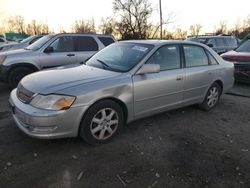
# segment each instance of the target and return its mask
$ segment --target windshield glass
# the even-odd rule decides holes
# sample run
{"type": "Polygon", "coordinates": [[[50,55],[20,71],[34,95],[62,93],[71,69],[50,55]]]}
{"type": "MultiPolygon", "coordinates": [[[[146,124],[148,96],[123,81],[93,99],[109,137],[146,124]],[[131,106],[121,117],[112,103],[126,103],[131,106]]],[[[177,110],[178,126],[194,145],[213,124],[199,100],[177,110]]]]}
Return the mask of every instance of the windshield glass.
{"type": "Polygon", "coordinates": [[[140,62],[145,56],[154,46],[148,44],[128,43],[123,42],[125,43],[120,42],[122,43],[115,43],[105,48],[96,54],[91,58],[87,61],[86,65],[118,72],[126,72],[133,68],[136,64],[140,62]]]}
{"type": "Polygon", "coordinates": [[[250,52],[250,40],[249,40],[245,42],[241,45],[234,51],[238,52],[250,52]]]}
{"type": "Polygon", "coordinates": [[[39,39],[35,42],[27,47],[26,49],[31,50],[33,50],[34,51],[39,49],[53,37],[53,35],[45,35],[47,36],[43,36],[43,37],[39,39]]]}
{"type": "Polygon", "coordinates": [[[31,36],[21,41],[20,43],[24,43],[28,42],[28,41],[33,39],[34,37],[35,36],[31,36]]]}

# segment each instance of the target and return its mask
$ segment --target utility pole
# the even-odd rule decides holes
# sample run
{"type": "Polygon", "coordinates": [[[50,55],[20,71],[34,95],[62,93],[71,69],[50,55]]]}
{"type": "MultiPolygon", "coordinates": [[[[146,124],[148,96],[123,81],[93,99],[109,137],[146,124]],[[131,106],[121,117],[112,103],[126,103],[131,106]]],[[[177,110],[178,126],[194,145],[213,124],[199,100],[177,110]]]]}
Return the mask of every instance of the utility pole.
{"type": "Polygon", "coordinates": [[[160,37],[162,40],[162,11],[161,0],[159,0],[159,4],[160,14],[160,37]]]}

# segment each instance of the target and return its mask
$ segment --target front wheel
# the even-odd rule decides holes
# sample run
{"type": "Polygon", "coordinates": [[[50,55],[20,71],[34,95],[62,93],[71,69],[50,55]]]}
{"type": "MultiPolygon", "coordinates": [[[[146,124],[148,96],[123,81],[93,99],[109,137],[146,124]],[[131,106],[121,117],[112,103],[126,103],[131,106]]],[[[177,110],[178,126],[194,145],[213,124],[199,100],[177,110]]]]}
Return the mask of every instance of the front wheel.
{"type": "Polygon", "coordinates": [[[124,120],[123,112],[120,106],[115,102],[111,100],[105,100],[97,103],[92,106],[86,113],[80,126],[79,134],[81,138],[82,138],[88,143],[94,145],[105,143],[111,140],[119,131],[122,126],[123,126],[124,120]]]}
{"type": "Polygon", "coordinates": [[[215,82],[215,83],[212,84],[212,85],[209,89],[202,103],[201,105],[200,103],[200,108],[204,110],[208,111],[215,107],[219,101],[222,90],[220,85],[219,84],[215,82]]]}
{"type": "Polygon", "coordinates": [[[8,83],[11,88],[13,88],[17,87],[18,84],[22,78],[29,74],[33,73],[35,71],[27,67],[18,67],[16,68],[15,68],[12,70],[11,71],[8,78],[8,83]]]}

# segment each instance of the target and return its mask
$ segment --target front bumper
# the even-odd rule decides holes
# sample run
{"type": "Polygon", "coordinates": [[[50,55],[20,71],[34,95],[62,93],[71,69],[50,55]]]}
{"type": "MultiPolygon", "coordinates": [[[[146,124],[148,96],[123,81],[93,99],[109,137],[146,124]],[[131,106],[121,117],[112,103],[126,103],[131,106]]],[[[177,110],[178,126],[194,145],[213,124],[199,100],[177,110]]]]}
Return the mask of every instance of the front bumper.
{"type": "Polygon", "coordinates": [[[28,104],[22,103],[17,97],[15,88],[11,93],[9,100],[12,110],[12,114],[16,124],[23,132],[30,136],[38,138],[48,139],[53,138],[57,138],[74,137],[78,135],[78,131],[81,120],[83,115],[87,108],[87,106],[82,107],[77,107],[71,108],[67,110],[55,111],[38,109],[28,104]]]}

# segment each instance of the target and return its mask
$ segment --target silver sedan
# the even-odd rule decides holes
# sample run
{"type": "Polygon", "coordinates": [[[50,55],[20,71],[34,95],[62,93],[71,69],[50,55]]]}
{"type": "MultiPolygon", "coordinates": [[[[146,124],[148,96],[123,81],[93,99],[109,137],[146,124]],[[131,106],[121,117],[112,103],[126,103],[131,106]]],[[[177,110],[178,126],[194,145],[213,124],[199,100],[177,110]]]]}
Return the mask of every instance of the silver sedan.
{"type": "Polygon", "coordinates": [[[100,144],[108,141],[119,132],[123,125],[134,120],[145,117],[168,110],[183,107],[188,105],[197,104],[204,110],[210,110],[215,107],[223,93],[228,91],[233,85],[234,81],[234,65],[221,59],[214,51],[204,45],[192,42],[180,41],[125,41],[113,44],[102,50],[89,59],[85,65],[67,68],[62,67],[56,69],[38,72],[27,76],[20,82],[17,89],[14,89],[11,93],[9,101],[12,107],[14,120],[19,128],[28,135],[39,138],[52,138],[73,137],[80,135],[87,143],[94,144],[100,144]]]}

